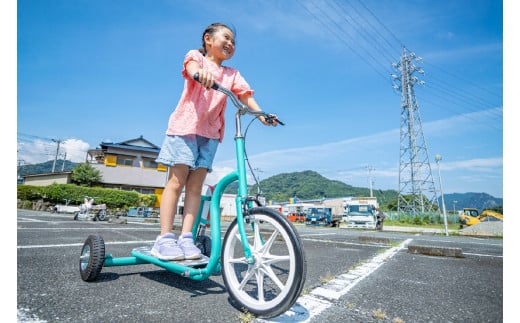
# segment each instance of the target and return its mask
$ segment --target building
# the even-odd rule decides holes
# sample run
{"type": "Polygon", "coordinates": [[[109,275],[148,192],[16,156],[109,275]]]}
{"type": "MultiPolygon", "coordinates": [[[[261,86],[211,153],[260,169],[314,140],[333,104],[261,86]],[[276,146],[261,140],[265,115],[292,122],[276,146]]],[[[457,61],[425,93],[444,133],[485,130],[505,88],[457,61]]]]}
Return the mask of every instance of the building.
{"type": "Polygon", "coordinates": [[[155,194],[159,197],[156,206],[159,206],[161,195],[168,176],[167,167],[161,164],[156,163],[155,160],[159,153],[160,147],[156,146],[141,136],[138,138],[117,143],[109,142],[102,142],[97,149],[88,150],[86,161],[94,168],[100,171],[103,187],[115,189],[134,191],[144,194],[155,194]]]}
{"type": "Polygon", "coordinates": [[[59,184],[67,184],[71,183],[72,172],[57,172],[53,173],[39,174],[31,175],[27,175],[23,176],[23,181],[19,182],[27,185],[40,186],[46,186],[50,185],[54,183],[59,184]]]}

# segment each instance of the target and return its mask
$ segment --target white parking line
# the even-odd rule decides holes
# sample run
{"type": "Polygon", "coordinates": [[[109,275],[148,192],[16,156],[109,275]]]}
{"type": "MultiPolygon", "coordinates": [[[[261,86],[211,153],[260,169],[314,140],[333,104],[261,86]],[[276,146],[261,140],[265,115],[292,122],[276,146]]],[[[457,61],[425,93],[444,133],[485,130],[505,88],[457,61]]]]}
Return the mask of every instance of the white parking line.
{"type": "Polygon", "coordinates": [[[19,217],[17,220],[17,222],[49,222],[44,220],[40,220],[29,218],[23,218],[19,217]]]}
{"type": "MultiPolygon", "coordinates": [[[[45,248],[66,247],[72,247],[83,246],[84,243],[73,243],[69,244],[61,244],[39,245],[33,245],[21,246],[17,246],[18,249],[24,249],[41,248],[45,248]]],[[[155,240],[141,240],[137,241],[132,241],[110,242],[105,242],[105,245],[117,245],[138,244],[150,244],[155,242],[155,240]]]]}
{"type": "Polygon", "coordinates": [[[260,319],[256,319],[255,322],[297,322],[301,323],[305,322],[309,322],[316,316],[334,304],[332,302],[337,300],[365,278],[367,277],[401,250],[408,246],[412,239],[407,239],[398,246],[389,249],[383,253],[376,256],[370,261],[348,272],[337,277],[323,286],[318,287],[313,290],[307,295],[300,296],[294,306],[285,313],[280,316],[268,320],[260,319]]]}

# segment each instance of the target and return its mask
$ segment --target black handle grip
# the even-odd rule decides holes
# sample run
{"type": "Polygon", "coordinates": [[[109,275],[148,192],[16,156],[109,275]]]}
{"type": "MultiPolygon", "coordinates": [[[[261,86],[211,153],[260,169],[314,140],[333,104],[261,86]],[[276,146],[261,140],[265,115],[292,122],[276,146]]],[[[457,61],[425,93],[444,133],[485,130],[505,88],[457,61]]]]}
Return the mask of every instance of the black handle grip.
{"type": "MultiPolygon", "coordinates": [[[[220,86],[218,83],[214,82],[211,88],[215,90],[219,90],[220,86]]],[[[193,77],[194,80],[200,83],[199,75],[198,72],[194,74],[193,77]]]]}

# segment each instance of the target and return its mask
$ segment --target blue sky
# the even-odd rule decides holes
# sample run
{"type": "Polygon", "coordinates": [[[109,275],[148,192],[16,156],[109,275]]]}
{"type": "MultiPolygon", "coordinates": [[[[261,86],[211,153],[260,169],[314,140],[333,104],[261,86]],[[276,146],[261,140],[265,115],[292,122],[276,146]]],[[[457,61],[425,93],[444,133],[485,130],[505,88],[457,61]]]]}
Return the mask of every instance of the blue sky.
{"type": "MultiPolygon", "coordinates": [[[[369,187],[369,177],[373,180],[373,189],[398,189],[400,145],[401,94],[392,88],[392,62],[398,62],[404,47],[424,60],[415,64],[424,69],[425,75],[416,75],[426,83],[415,87],[422,127],[437,191],[439,187],[435,155],[439,154],[444,193],[483,192],[503,198],[504,143],[503,138],[503,10],[501,1],[483,0],[307,1],[260,1],[72,0],[18,0],[16,21],[9,25],[17,29],[16,46],[17,163],[35,163],[55,159],[57,140],[61,140],[60,155],[77,162],[84,161],[87,149],[95,148],[103,141],[121,142],[141,136],[157,145],[161,145],[169,116],[178,101],[184,83],[180,73],[185,52],[200,47],[202,32],[209,23],[219,21],[236,27],[236,55],[224,64],[239,69],[255,91],[255,98],[265,111],[276,113],[287,125],[273,128],[254,122],[247,131],[246,148],[251,164],[261,179],[282,173],[313,170],[330,179],[339,180],[354,186],[369,187]]],[[[234,107],[228,102],[226,134],[214,162],[215,171],[207,181],[215,181],[233,167],[234,107]]]]}

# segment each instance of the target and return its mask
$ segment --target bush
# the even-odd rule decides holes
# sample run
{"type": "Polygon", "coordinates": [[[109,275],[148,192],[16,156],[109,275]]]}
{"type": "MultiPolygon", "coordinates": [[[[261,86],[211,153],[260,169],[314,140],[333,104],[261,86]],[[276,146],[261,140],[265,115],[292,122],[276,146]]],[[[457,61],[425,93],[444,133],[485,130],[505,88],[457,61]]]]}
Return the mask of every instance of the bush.
{"type": "Polygon", "coordinates": [[[157,195],[153,195],[140,194],[134,191],[126,191],[114,189],[102,188],[94,188],[79,186],[72,184],[52,184],[48,186],[34,186],[18,184],[17,191],[17,198],[22,201],[32,201],[42,200],[54,204],[65,204],[65,201],[72,205],[78,205],[83,203],[86,196],[95,198],[95,204],[105,204],[109,208],[115,208],[126,209],[140,205],[153,206],[157,199],[157,195]]]}

